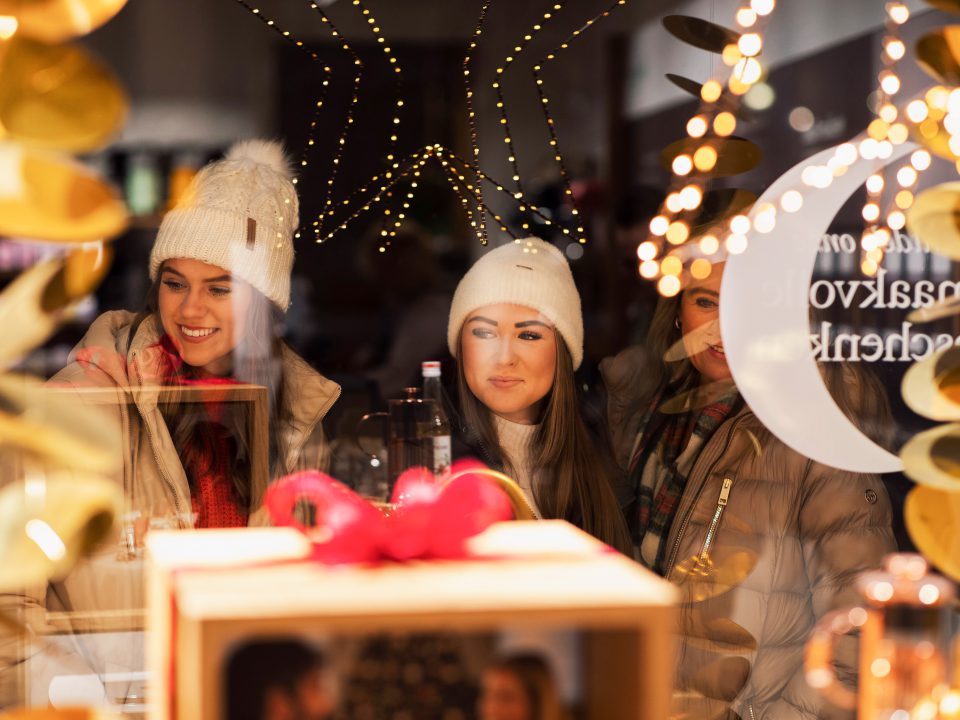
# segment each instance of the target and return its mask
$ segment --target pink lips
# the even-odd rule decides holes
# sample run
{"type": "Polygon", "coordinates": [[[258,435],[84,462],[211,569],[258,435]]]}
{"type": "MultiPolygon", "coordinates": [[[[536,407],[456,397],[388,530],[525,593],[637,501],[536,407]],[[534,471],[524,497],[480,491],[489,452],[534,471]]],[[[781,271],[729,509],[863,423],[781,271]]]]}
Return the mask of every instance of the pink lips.
{"type": "Polygon", "coordinates": [[[503,377],[498,376],[489,378],[488,382],[499,389],[510,389],[520,384],[524,381],[519,378],[503,377]]]}
{"type": "Polygon", "coordinates": [[[723,348],[718,349],[712,346],[708,346],[707,350],[712,356],[718,359],[725,360],[725,354],[722,349],[723,348]]]}

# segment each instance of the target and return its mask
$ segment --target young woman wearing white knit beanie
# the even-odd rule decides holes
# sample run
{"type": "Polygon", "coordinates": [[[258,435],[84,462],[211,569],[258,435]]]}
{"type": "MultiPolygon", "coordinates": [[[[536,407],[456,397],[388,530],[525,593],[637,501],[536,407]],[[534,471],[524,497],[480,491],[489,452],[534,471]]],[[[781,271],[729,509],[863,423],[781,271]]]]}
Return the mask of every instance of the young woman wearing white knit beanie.
{"type": "Polygon", "coordinates": [[[113,311],[98,317],[71,356],[72,362],[50,382],[70,386],[97,385],[118,388],[119,409],[129,446],[123,478],[130,508],[148,517],[204,527],[240,526],[259,522],[265,513],[256,513],[265,487],[251,479],[264,477],[254,469],[259,444],[266,440],[268,475],[273,478],[301,468],[323,466],[328,449],[319,423],[341,393],[337,385],[318,374],[280,339],[281,322],[289,305],[294,233],[298,224],[298,200],[290,168],[278,142],[250,139],[231,146],[224,159],[207,165],[198,174],[182,201],[164,217],[151,254],[149,271],[152,282],[144,313],[113,311]],[[267,407],[256,416],[268,418],[268,426],[252,437],[254,411],[247,402],[191,402],[190,385],[247,383],[267,388],[267,407]]]}
{"type": "Polygon", "coordinates": [[[498,467],[518,482],[538,517],[568,519],[617,549],[629,551],[629,539],[613,489],[614,468],[582,420],[573,374],[583,358],[583,327],[580,298],[567,262],[557,248],[535,237],[509,243],[487,252],[466,274],[455,291],[448,326],[448,347],[458,360],[459,422],[466,443],[487,462],[498,467]]]}

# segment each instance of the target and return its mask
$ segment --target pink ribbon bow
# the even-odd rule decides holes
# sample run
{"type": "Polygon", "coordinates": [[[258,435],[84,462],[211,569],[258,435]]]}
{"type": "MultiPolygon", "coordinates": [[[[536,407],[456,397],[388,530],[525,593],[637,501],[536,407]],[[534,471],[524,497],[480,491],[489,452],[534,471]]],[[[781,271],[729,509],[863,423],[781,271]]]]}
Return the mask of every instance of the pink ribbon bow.
{"type": "Polygon", "coordinates": [[[476,461],[458,461],[443,478],[438,479],[425,468],[413,468],[402,474],[396,483],[391,499],[395,509],[385,515],[342,483],[327,475],[316,471],[306,471],[283,477],[268,488],[264,502],[275,525],[297,527],[313,540],[313,559],[327,564],[462,558],[468,556],[465,541],[495,522],[512,519],[513,512],[509,497],[485,473],[488,469],[476,461]],[[308,528],[296,518],[296,507],[305,501],[315,508],[315,524],[308,528]]]}

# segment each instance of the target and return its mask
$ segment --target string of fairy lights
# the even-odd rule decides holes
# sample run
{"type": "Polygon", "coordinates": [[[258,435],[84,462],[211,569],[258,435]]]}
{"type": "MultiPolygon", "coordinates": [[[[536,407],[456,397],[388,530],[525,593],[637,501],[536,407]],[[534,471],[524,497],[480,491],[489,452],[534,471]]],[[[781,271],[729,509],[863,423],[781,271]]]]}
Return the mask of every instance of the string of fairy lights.
{"type": "MultiPolygon", "coordinates": [[[[886,31],[883,43],[883,67],[878,76],[876,116],[869,126],[865,137],[838,145],[825,165],[808,165],[801,174],[801,186],[787,190],[775,201],[755,207],[751,219],[743,215],[732,217],[726,243],[727,251],[734,255],[746,249],[748,232],[771,233],[775,227],[779,212],[795,213],[802,209],[806,192],[820,191],[830,187],[834,179],[843,175],[858,159],[885,160],[892,156],[895,147],[908,141],[912,130],[930,143],[948,134],[951,158],[960,155],[960,89],[951,92],[941,85],[930,88],[923,97],[911,100],[901,111],[894,101],[902,86],[896,65],[907,53],[898,29],[911,17],[905,3],[896,0],[885,4],[886,31]]],[[[913,151],[908,160],[895,170],[893,179],[896,183],[892,193],[882,170],[871,175],[866,182],[866,199],[861,213],[866,224],[861,240],[862,255],[861,270],[865,275],[876,275],[883,260],[884,249],[896,232],[906,226],[906,213],[913,204],[920,174],[932,165],[932,156],[929,150],[923,148],[913,151]],[[885,191],[892,196],[885,213],[881,210],[885,191]]],[[[658,267],[644,265],[656,257],[656,247],[642,243],[638,249],[641,276],[654,277],[661,273],[660,283],[670,282],[667,292],[674,295],[681,288],[678,282],[663,280],[668,276],[680,277],[682,268],[675,262],[664,268],[669,257],[658,267]]],[[[700,251],[709,257],[719,249],[719,240],[711,233],[700,239],[700,251]]],[[[670,228],[659,215],[651,224],[653,234],[665,235],[670,242],[670,228]]],[[[688,131],[694,137],[703,126],[688,126],[688,131]]],[[[693,277],[699,277],[696,267],[691,265],[690,272],[693,277]]],[[[720,96],[716,89],[708,94],[720,96]]],[[[704,87],[704,95],[708,90],[708,82],[704,87]]]]}
{"type": "MultiPolygon", "coordinates": [[[[432,158],[438,160],[447,182],[457,195],[466,212],[469,225],[482,244],[488,242],[486,218],[492,216],[502,231],[516,237],[502,216],[493,211],[484,201],[483,188],[487,183],[517,204],[523,231],[529,231],[532,225],[524,214],[529,213],[542,225],[555,228],[569,238],[573,233],[571,229],[529,200],[524,192],[505,99],[502,90],[503,77],[516,63],[519,56],[566,4],[566,0],[554,0],[539,20],[528,29],[496,69],[496,79],[490,84],[494,90],[515,190],[511,191],[481,170],[477,120],[474,102],[473,54],[479,45],[492,0],[484,0],[463,64],[463,75],[466,93],[472,162],[464,160],[438,144],[433,144],[412,153],[402,162],[396,157],[401,109],[404,105],[401,90],[401,68],[370,10],[359,0],[351,0],[351,4],[359,10],[397,76],[397,97],[389,134],[390,141],[384,169],[340,200],[335,200],[338,171],[342,164],[360,95],[364,66],[359,56],[331,19],[315,0],[306,0],[310,9],[317,13],[340,49],[351,56],[354,69],[350,100],[335,146],[319,212],[311,225],[316,242],[325,242],[344,230],[356,219],[376,206],[382,206],[383,221],[379,251],[384,253],[406,219],[423,166],[432,158]],[[329,225],[342,210],[348,213],[337,225],[329,225]],[[409,189],[398,188],[398,182],[412,178],[409,189]],[[392,206],[398,196],[401,205],[395,210],[392,206]]],[[[586,242],[555,127],[541,73],[545,64],[553,59],[573,41],[627,0],[615,0],[611,6],[583,23],[534,66],[533,77],[547,127],[552,155],[559,167],[564,191],[581,245],[586,242]]],[[[325,65],[321,93],[314,105],[306,144],[299,160],[300,168],[306,168],[315,147],[319,117],[331,85],[332,70],[325,65]]],[[[319,63],[319,56],[248,0],[234,0],[309,57],[319,63]]],[[[299,228],[294,237],[301,238],[299,228]]]]}
{"type": "MultiPolygon", "coordinates": [[[[894,146],[904,143],[909,137],[909,129],[902,120],[894,99],[901,89],[901,82],[897,72],[897,64],[906,55],[906,47],[900,36],[900,28],[910,17],[909,9],[902,2],[888,2],[885,9],[885,34],[881,56],[883,67],[878,76],[878,87],[876,91],[876,117],[868,126],[866,139],[860,144],[859,154],[868,159],[875,153],[878,158],[889,157],[894,146]]],[[[892,200],[893,207],[889,209],[881,224],[883,197],[888,184],[884,168],[870,176],[866,183],[866,198],[861,214],[866,224],[861,239],[862,256],[861,269],[865,275],[875,276],[883,260],[884,248],[892,237],[892,231],[902,230],[906,224],[905,211],[913,204],[913,190],[917,184],[919,169],[912,163],[922,164],[922,158],[926,151],[922,151],[896,171],[895,179],[900,189],[892,200]]],[[[918,117],[920,105],[925,109],[923,102],[918,106],[911,103],[905,111],[908,116],[918,117]]]]}
{"type": "MultiPolygon", "coordinates": [[[[564,39],[559,46],[548,54],[533,66],[532,73],[550,139],[549,144],[553,152],[553,158],[556,162],[560,173],[564,195],[571,208],[570,212],[575,218],[580,214],[576,207],[568,170],[563,158],[555,123],[548,110],[549,99],[544,88],[544,81],[541,75],[544,66],[549,62],[555,60],[561,50],[566,50],[574,40],[582,36],[584,32],[600,20],[609,16],[617,7],[625,5],[628,0],[616,0],[608,8],[589,19],[564,39]]],[[[585,244],[587,240],[584,227],[577,223],[578,243],[585,244]]]]}
{"type": "Polygon", "coordinates": [[[557,12],[563,9],[566,0],[557,1],[542,15],[542,19],[535,23],[512,48],[512,54],[507,55],[500,65],[496,69],[496,77],[491,85],[495,92],[497,100],[496,105],[500,114],[500,124],[504,133],[504,139],[508,152],[508,160],[513,171],[512,178],[516,188],[516,196],[519,200],[524,193],[512,134],[507,110],[502,89],[502,83],[504,76],[527,46],[550,22],[557,12]]]}
{"type": "MultiPolygon", "coordinates": [[[[476,116],[473,104],[473,91],[471,73],[471,63],[480,38],[486,18],[488,9],[493,0],[485,0],[479,13],[478,20],[462,64],[465,92],[472,160],[475,165],[479,166],[480,154],[476,116]]],[[[482,244],[486,245],[488,241],[483,204],[482,184],[476,174],[474,180],[478,198],[476,211],[469,220],[482,244]]]]}
{"type": "MultiPolygon", "coordinates": [[[[728,102],[722,106],[718,103],[726,92],[738,101],[763,77],[763,68],[759,59],[763,46],[763,28],[775,8],[776,0],[750,0],[737,9],[735,18],[740,33],[735,43],[726,44],[721,55],[723,66],[731,68],[725,84],[718,77],[707,81],[701,88],[702,108],[687,122],[686,129],[690,144],[689,151],[678,153],[671,163],[671,190],[659,212],[650,222],[648,238],[638,246],[639,273],[644,278],[657,280],[657,289],[662,296],[672,297],[681,291],[684,264],[671,250],[687,243],[691,238],[691,220],[701,208],[706,184],[720,159],[714,139],[729,139],[737,128],[737,119],[728,102]]],[[[747,215],[737,214],[730,219],[724,243],[728,252],[736,254],[745,250],[751,222],[747,215]]],[[[707,257],[714,256],[720,248],[721,240],[715,230],[702,235],[698,240],[700,252],[707,257]]],[[[775,208],[758,208],[753,225],[759,232],[770,232],[775,222],[775,208]]],[[[690,265],[689,274],[698,280],[709,276],[712,265],[706,258],[699,258],[690,265]]]]}
{"type": "MultiPolygon", "coordinates": [[[[351,95],[343,123],[335,144],[330,170],[319,214],[311,225],[316,242],[323,242],[324,225],[335,213],[334,192],[339,169],[342,163],[349,133],[355,121],[355,113],[359,100],[364,65],[362,61],[332,20],[315,1],[307,0],[308,7],[318,14],[323,25],[328,28],[332,37],[339,43],[338,47],[352,57],[354,70],[351,95]]],[[[390,121],[389,142],[385,160],[386,166],[382,177],[390,178],[399,165],[396,159],[396,150],[399,138],[400,112],[404,102],[400,95],[402,68],[385,39],[377,20],[361,0],[351,0],[351,5],[359,10],[397,78],[397,98],[395,102],[395,109],[390,121]]],[[[310,155],[315,146],[320,113],[325,103],[332,79],[332,69],[324,64],[324,76],[319,97],[315,101],[309,126],[307,140],[298,162],[301,169],[306,168],[310,161],[310,155]]],[[[274,18],[270,17],[260,8],[244,0],[234,0],[288,42],[308,56],[312,62],[319,62],[319,54],[307,48],[302,40],[296,39],[290,31],[282,29],[274,18]]],[[[396,234],[396,224],[393,230],[384,230],[383,235],[389,237],[396,234]]],[[[299,228],[294,238],[302,237],[299,228]]],[[[343,204],[349,204],[349,197],[343,204]]]]}
{"type": "MultiPolygon", "coordinates": [[[[329,90],[332,70],[329,66],[322,66],[324,74],[319,95],[315,99],[308,128],[307,141],[302,150],[298,162],[301,167],[307,167],[309,160],[309,156],[315,144],[317,127],[320,113],[323,107],[329,90]]],[[[318,54],[306,47],[304,42],[295,38],[290,31],[284,30],[278,26],[275,20],[268,16],[258,7],[251,4],[245,0],[234,0],[245,9],[288,43],[307,56],[314,63],[320,63],[318,54]]],[[[299,228],[295,233],[296,240],[302,236],[299,228]]],[[[295,176],[292,181],[295,186],[299,181],[295,176]]]]}

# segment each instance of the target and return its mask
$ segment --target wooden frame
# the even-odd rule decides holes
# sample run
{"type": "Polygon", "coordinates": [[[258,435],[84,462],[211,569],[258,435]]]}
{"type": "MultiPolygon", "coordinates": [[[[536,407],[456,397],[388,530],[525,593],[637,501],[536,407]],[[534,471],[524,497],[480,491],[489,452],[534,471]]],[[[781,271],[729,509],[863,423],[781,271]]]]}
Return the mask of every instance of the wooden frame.
{"type": "Polygon", "coordinates": [[[222,668],[231,648],[244,639],[260,635],[313,634],[354,636],[374,633],[438,631],[492,632],[511,627],[576,630],[584,637],[586,716],[598,720],[662,720],[668,716],[673,667],[674,587],[562,521],[501,523],[477,538],[481,545],[493,537],[493,547],[513,548],[497,559],[328,568],[314,563],[264,562],[292,557],[279,550],[271,559],[269,546],[294,548],[299,538],[288,530],[201,531],[188,543],[183,533],[156,533],[148,540],[150,640],[147,660],[156,680],[151,719],[196,718],[220,720],[222,668]],[[203,545],[202,558],[184,553],[203,545]]]}

